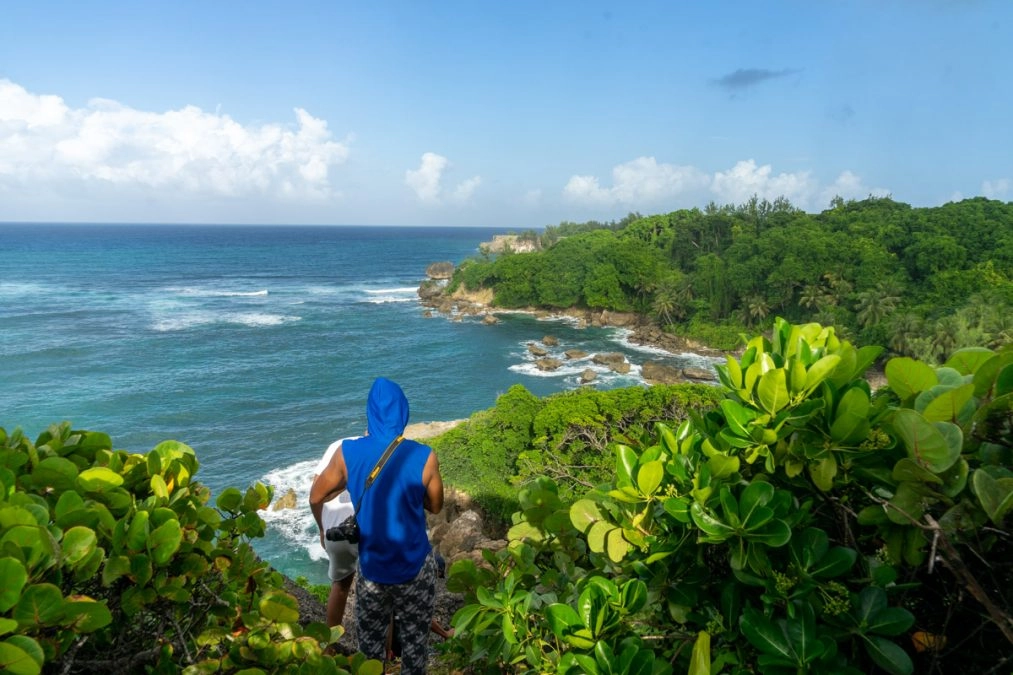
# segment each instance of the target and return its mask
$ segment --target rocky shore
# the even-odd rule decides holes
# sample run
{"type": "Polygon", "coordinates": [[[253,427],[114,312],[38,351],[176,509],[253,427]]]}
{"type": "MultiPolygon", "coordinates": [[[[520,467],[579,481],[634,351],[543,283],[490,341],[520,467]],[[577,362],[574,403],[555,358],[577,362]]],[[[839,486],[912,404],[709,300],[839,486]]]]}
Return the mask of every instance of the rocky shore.
{"type": "MultiPolygon", "coordinates": [[[[508,312],[529,314],[538,318],[568,318],[579,327],[609,327],[630,329],[629,340],[635,344],[652,347],[674,354],[689,353],[711,358],[721,358],[725,353],[684,337],[665,332],[646,317],[639,314],[574,308],[552,312],[536,308],[496,310],[492,307],[492,292],[489,288],[471,292],[460,289],[447,293],[447,286],[455,267],[449,262],[432,263],[427,269],[427,279],[420,284],[418,294],[428,316],[439,314],[455,321],[461,321],[468,317],[480,319],[483,323],[492,325],[499,321],[497,315],[508,312]]],[[[648,384],[671,384],[683,382],[712,381],[717,378],[711,369],[691,368],[679,369],[646,360],[642,365],[642,375],[648,384]]],[[[543,370],[553,370],[563,364],[556,359],[539,358],[534,365],[543,370]]],[[[594,355],[595,362],[613,366],[608,360],[615,355],[594,355]]],[[[544,350],[532,342],[528,348],[534,355],[544,357],[544,350]]],[[[592,371],[581,379],[585,384],[594,379],[592,371]]],[[[546,344],[552,338],[548,336],[541,341],[546,344]]],[[[625,367],[617,363],[618,369],[625,367]]]]}

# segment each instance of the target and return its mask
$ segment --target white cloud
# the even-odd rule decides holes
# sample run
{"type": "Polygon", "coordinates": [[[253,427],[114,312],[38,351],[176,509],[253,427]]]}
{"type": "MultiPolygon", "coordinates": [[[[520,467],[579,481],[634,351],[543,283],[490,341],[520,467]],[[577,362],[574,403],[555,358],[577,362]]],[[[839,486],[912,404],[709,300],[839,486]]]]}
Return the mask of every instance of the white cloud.
{"type": "Polygon", "coordinates": [[[447,158],[432,152],[427,152],[422,155],[419,168],[415,170],[407,170],[405,174],[405,184],[415,192],[419,200],[427,204],[436,205],[442,203],[445,194],[449,201],[460,204],[468,201],[481,182],[481,176],[474,176],[463,181],[447,193],[442,189],[443,173],[451,166],[447,158]]]}
{"type": "Polygon", "coordinates": [[[612,171],[613,187],[602,187],[595,176],[572,176],[564,188],[564,196],[571,201],[599,204],[622,204],[640,206],[655,204],[701,188],[709,182],[706,175],[694,167],[658,163],[654,157],[641,157],[615,167],[612,171]]]}
{"type": "Polygon", "coordinates": [[[987,180],[982,183],[982,194],[986,197],[990,199],[1004,200],[1008,198],[1013,190],[1013,182],[1008,178],[1002,178],[994,180],[987,180]]]}
{"type": "Polygon", "coordinates": [[[819,208],[828,208],[832,199],[838,196],[845,200],[859,200],[867,198],[871,195],[877,197],[884,197],[890,194],[889,190],[879,187],[871,188],[865,185],[859,176],[847,169],[838,176],[834,183],[821,189],[816,204],[809,204],[809,206],[819,208]]]}
{"type": "Polygon", "coordinates": [[[716,172],[711,183],[711,190],[722,202],[740,204],[747,201],[753,196],[772,201],[777,198],[783,196],[797,206],[805,206],[816,189],[816,185],[809,172],[785,173],[774,175],[770,165],[757,166],[753,159],[738,161],[734,167],[725,172],[716,172]]]}
{"type": "Polygon", "coordinates": [[[883,196],[890,193],[884,188],[868,188],[858,175],[850,171],[843,171],[832,184],[821,186],[809,171],[775,174],[770,165],[758,166],[753,159],[739,161],[727,171],[717,171],[712,176],[694,167],[659,163],[652,157],[642,157],[612,168],[613,186],[603,187],[596,176],[574,174],[563,188],[563,195],[568,201],[600,206],[622,204],[637,208],[670,202],[678,198],[687,204],[698,203],[709,195],[726,204],[742,204],[754,196],[772,201],[783,196],[797,207],[809,210],[826,208],[832,198],[838,195],[846,199],[861,199],[870,195],[883,196]]]}
{"type": "Polygon", "coordinates": [[[33,94],[9,80],[0,80],[0,188],[13,186],[82,191],[97,183],[128,191],[138,189],[221,197],[324,198],[332,195],[328,170],[348,159],[348,141],[334,141],[325,122],[296,107],[296,126],[278,124],[242,125],[224,114],[206,112],[193,105],[161,113],[138,110],[107,99],[92,99],[84,108],[70,109],[59,96],[33,94]]]}

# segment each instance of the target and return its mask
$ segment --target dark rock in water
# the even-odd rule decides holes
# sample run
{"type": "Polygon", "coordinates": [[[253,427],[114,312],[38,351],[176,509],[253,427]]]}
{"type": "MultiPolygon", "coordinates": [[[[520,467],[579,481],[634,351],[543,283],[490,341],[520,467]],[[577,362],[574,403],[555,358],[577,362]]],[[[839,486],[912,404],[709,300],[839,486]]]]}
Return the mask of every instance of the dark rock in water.
{"type": "Polygon", "coordinates": [[[584,358],[587,356],[587,352],[579,349],[572,349],[570,350],[566,350],[564,353],[567,359],[575,360],[584,358]]]}
{"type": "Polygon", "coordinates": [[[548,346],[558,346],[559,342],[557,337],[551,335],[547,335],[542,338],[542,343],[548,346]]]}
{"type": "Polygon", "coordinates": [[[482,318],[482,323],[486,325],[491,325],[496,324],[500,321],[497,317],[491,314],[487,314],[482,318]]]}
{"type": "Polygon", "coordinates": [[[535,364],[540,370],[547,371],[553,371],[562,366],[562,362],[560,360],[552,358],[541,358],[536,361],[535,364]]]}
{"type": "Polygon", "coordinates": [[[611,367],[615,364],[626,363],[626,357],[621,353],[615,352],[613,353],[600,353],[596,354],[592,357],[592,361],[597,364],[604,365],[611,367]]]}
{"type": "Polygon", "coordinates": [[[710,369],[706,369],[693,367],[687,367],[683,369],[683,373],[686,378],[694,380],[713,381],[717,379],[714,371],[710,369]]]}
{"type": "Polygon", "coordinates": [[[420,298],[424,301],[431,301],[441,297],[444,291],[445,283],[446,282],[432,279],[427,279],[422,281],[417,292],[420,298]]]}
{"type": "Polygon", "coordinates": [[[455,267],[452,262],[436,262],[429,265],[426,270],[426,274],[430,279],[439,280],[446,280],[452,277],[455,267]]]}
{"type": "Polygon", "coordinates": [[[641,374],[646,381],[651,384],[676,384],[683,380],[683,374],[681,369],[655,362],[647,361],[642,364],[641,374]]]}
{"type": "Polygon", "coordinates": [[[580,379],[582,384],[586,384],[594,381],[597,377],[597,373],[591,368],[586,368],[582,373],[580,379]]]}
{"type": "Polygon", "coordinates": [[[529,343],[527,346],[529,352],[534,355],[540,357],[545,356],[548,354],[547,350],[533,343],[529,343]]]}

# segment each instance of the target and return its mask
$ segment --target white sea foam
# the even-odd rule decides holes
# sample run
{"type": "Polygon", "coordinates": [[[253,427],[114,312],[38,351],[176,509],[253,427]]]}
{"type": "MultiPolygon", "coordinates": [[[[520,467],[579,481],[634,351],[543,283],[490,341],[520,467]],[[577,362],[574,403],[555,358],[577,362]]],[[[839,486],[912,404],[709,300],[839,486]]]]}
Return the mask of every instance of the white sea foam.
{"type": "Polygon", "coordinates": [[[409,302],[417,300],[417,287],[400,287],[396,288],[376,289],[363,289],[366,295],[365,303],[378,304],[409,302]]]}
{"type": "Polygon", "coordinates": [[[188,310],[174,316],[163,316],[156,319],[152,325],[152,329],[161,332],[167,332],[185,330],[214,324],[241,325],[255,328],[276,326],[287,323],[301,320],[301,316],[266,313],[262,312],[224,313],[205,310],[188,310]]]}
{"type": "Polygon", "coordinates": [[[614,341],[626,348],[638,352],[666,357],[676,357],[686,365],[706,369],[713,368],[715,364],[723,364],[725,361],[724,357],[713,357],[691,352],[681,352],[677,353],[653,346],[634,343],[630,339],[633,333],[632,329],[616,329],[614,341]]]}
{"type": "Polygon", "coordinates": [[[37,283],[20,281],[14,282],[6,282],[0,282],[0,296],[9,297],[16,297],[30,295],[37,295],[47,293],[52,291],[52,289],[37,283]]]}
{"type": "Polygon", "coordinates": [[[313,560],[326,560],[326,554],[320,546],[315,524],[312,514],[308,506],[309,490],[317,460],[306,460],[284,467],[272,470],[263,477],[261,481],[274,487],[274,500],[278,500],[290,490],[295,491],[297,505],[293,508],[274,510],[273,504],[260,513],[268,526],[293,545],[304,548],[313,560]]]}
{"type": "Polygon", "coordinates": [[[180,295],[192,297],[261,297],[269,295],[269,291],[264,289],[253,291],[220,290],[207,288],[195,287],[180,287],[176,288],[168,288],[170,292],[178,293],[180,295]]]}

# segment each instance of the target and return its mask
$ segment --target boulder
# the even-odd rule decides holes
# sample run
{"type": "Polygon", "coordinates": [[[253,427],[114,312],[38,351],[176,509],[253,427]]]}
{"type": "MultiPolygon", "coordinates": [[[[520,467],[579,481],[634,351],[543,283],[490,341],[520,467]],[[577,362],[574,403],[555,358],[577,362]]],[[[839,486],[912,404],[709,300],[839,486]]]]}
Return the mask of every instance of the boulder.
{"type": "Polygon", "coordinates": [[[534,355],[539,357],[543,357],[549,354],[547,350],[533,343],[528,343],[527,347],[529,352],[534,355]]]}
{"type": "Polygon", "coordinates": [[[425,302],[431,302],[439,298],[443,294],[445,286],[444,282],[431,279],[425,279],[419,286],[417,293],[421,300],[425,302]]]}
{"type": "Polygon", "coordinates": [[[625,356],[621,353],[597,353],[592,358],[593,362],[600,365],[605,365],[610,367],[614,364],[627,362],[625,356]]]}
{"type": "Polygon", "coordinates": [[[547,335],[542,338],[542,343],[547,346],[558,346],[559,342],[555,336],[547,335]]]}
{"type": "Polygon", "coordinates": [[[567,359],[574,360],[585,358],[587,356],[587,352],[579,349],[572,349],[570,350],[566,350],[564,353],[567,359]]]}
{"type": "Polygon", "coordinates": [[[493,325],[498,323],[499,319],[495,316],[491,314],[487,314],[482,318],[482,323],[486,325],[493,325]]]}
{"type": "Polygon", "coordinates": [[[287,492],[273,502],[272,510],[279,510],[293,508],[297,507],[297,496],[293,488],[289,488],[287,492]]]}
{"type": "Polygon", "coordinates": [[[646,382],[652,384],[675,384],[683,381],[683,374],[681,369],[656,362],[647,361],[642,364],[641,373],[646,382]]]}
{"type": "Polygon", "coordinates": [[[554,371],[563,365],[561,360],[553,358],[541,358],[534,362],[536,366],[539,370],[546,371],[554,371]]]}
{"type": "Polygon", "coordinates": [[[587,368],[581,373],[580,380],[582,384],[587,384],[594,381],[597,377],[597,373],[591,368],[587,368]]]}
{"type": "Polygon", "coordinates": [[[708,369],[692,367],[683,368],[683,373],[686,378],[694,380],[711,381],[717,380],[715,372],[711,369],[708,369]]]}
{"type": "Polygon", "coordinates": [[[610,370],[619,374],[626,374],[630,372],[631,368],[630,363],[624,361],[622,362],[614,362],[609,364],[610,370]]]}
{"type": "Polygon", "coordinates": [[[475,550],[477,544],[488,538],[483,532],[484,522],[478,511],[470,510],[463,513],[457,518],[447,523],[446,528],[439,533],[437,549],[442,556],[449,561],[456,555],[461,553],[475,550]]]}
{"type": "Polygon", "coordinates": [[[426,269],[426,274],[429,279],[438,280],[447,280],[451,278],[455,269],[454,263],[445,261],[443,262],[435,262],[429,265],[426,269]]]}

